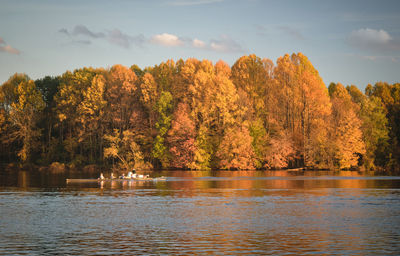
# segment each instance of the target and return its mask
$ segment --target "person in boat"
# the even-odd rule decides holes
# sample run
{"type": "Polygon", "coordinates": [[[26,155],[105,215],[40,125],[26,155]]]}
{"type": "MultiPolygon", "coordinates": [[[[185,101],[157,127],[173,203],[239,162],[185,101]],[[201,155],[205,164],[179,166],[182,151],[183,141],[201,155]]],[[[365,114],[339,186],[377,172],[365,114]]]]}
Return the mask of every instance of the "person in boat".
{"type": "Polygon", "coordinates": [[[127,177],[125,178],[131,179],[133,174],[132,172],[128,172],[127,177]]]}
{"type": "Polygon", "coordinates": [[[111,172],[110,179],[115,179],[115,177],[113,173],[114,172],[111,172]]]}
{"type": "Polygon", "coordinates": [[[127,178],[133,179],[137,178],[137,177],[135,169],[134,169],[128,173],[127,178]]]}
{"type": "Polygon", "coordinates": [[[99,179],[104,180],[105,178],[103,174],[104,173],[101,173],[99,179]]]}
{"type": "Polygon", "coordinates": [[[125,174],[123,173],[120,177],[119,175],[119,179],[124,179],[125,178],[125,174]]]}
{"type": "Polygon", "coordinates": [[[134,169],[132,170],[132,174],[131,178],[136,179],[137,177],[136,170],[134,169]]]}

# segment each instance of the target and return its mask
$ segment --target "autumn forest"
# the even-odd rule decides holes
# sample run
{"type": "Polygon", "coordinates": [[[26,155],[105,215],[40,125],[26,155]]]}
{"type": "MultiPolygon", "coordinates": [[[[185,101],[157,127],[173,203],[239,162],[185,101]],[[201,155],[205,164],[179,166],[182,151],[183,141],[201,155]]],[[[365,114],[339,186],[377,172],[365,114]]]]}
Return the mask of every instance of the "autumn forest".
{"type": "Polygon", "coordinates": [[[324,84],[316,69],[305,55],[300,53],[282,56],[275,62],[252,55],[240,57],[231,67],[221,60],[214,64],[207,60],[191,59],[165,62],[142,70],[136,64],[129,68],[118,64],[107,69],[82,68],[54,77],[47,76],[34,81],[24,74],[15,74],[0,86],[0,161],[4,164],[13,163],[48,166],[54,163],[61,163],[71,167],[81,167],[89,165],[127,169],[175,168],[184,169],[276,169],[288,168],[384,170],[398,170],[400,165],[400,84],[390,84],[382,82],[367,86],[363,94],[355,85],[345,86],[339,83],[324,84]]]}

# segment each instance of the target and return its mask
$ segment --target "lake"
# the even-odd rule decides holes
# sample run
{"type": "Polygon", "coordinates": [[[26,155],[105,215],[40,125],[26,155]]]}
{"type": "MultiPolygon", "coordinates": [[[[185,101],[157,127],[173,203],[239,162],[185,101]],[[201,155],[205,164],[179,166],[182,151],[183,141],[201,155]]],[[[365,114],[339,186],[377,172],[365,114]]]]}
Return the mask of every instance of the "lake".
{"type": "Polygon", "coordinates": [[[304,171],[297,172],[283,171],[174,171],[152,172],[150,176],[168,176],[167,181],[113,182],[74,184],[66,184],[65,178],[89,178],[98,176],[88,173],[52,174],[22,171],[11,173],[0,171],[0,255],[52,255],[56,254],[87,255],[265,255],[400,255],[400,176],[377,176],[353,172],[304,171]]]}

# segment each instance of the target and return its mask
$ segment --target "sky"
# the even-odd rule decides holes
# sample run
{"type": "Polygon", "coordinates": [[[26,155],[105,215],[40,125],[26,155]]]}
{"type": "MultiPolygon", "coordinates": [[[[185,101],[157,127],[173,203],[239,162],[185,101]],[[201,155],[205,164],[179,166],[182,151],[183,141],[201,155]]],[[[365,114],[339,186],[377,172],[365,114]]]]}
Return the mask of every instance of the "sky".
{"type": "Polygon", "coordinates": [[[59,75],[69,70],[85,67],[108,68],[116,64],[128,66],[135,64],[142,68],[157,65],[170,59],[176,60],[189,58],[206,59],[216,62],[221,59],[231,65],[243,55],[255,54],[259,57],[270,59],[275,62],[282,55],[301,52],[309,58],[327,86],[332,82],[339,82],[345,85],[357,85],[362,91],[368,83],[373,84],[379,81],[385,81],[391,83],[400,82],[400,0],[333,0],[150,0],[146,1],[132,0],[0,0],[0,85],[15,73],[25,73],[33,79],[59,75]]]}

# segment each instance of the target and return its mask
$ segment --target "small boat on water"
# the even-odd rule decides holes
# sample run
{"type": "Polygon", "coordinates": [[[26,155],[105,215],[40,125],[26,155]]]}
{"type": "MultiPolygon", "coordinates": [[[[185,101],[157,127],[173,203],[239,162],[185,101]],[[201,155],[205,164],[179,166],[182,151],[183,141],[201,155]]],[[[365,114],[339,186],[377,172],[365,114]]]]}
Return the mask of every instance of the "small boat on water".
{"type": "Polygon", "coordinates": [[[95,179],[66,179],[66,183],[84,183],[103,182],[108,182],[115,181],[119,182],[126,181],[166,181],[166,177],[161,177],[153,178],[149,177],[146,177],[142,178],[116,178],[112,179],[108,178],[100,179],[101,178],[95,179]]]}

